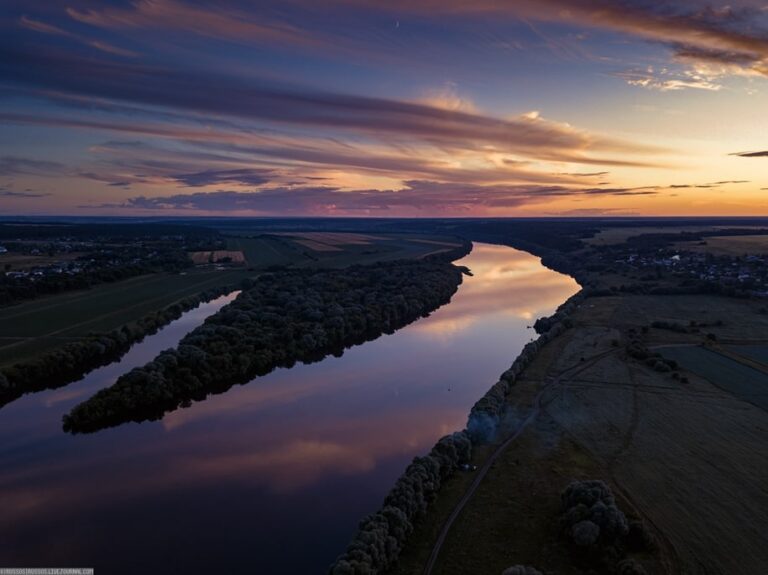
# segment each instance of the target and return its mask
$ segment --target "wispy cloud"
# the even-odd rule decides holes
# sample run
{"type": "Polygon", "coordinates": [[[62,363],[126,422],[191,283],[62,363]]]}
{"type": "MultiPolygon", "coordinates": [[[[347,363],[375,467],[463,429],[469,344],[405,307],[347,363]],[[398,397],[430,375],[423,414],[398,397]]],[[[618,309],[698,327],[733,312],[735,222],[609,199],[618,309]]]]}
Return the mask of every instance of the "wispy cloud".
{"type": "Polygon", "coordinates": [[[613,73],[615,76],[624,80],[630,85],[662,91],[676,91],[686,89],[695,89],[711,91],[718,91],[722,89],[722,84],[716,82],[711,79],[689,70],[680,72],[670,70],[665,68],[657,71],[651,66],[644,69],[636,69],[613,73]]]}
{"type": "Polygon", "coordinates": [[[648,165],[643,162],[606,157],[599,154],[646,153],[658,150],[634,143],[614,140],[541,118],[524,117],[505,119],[400,100],[367,97],[278,86],[262,80],[245,81],[241,78],[202,76],[192,72],[124,64],[117,66],[111,63],[11,49],[0,65],[6,83],[157,106],[165,106],[197,113],[207,113],[256,121],[360,134],[369,137],[388,135],[453,149],[479,149],[489,146],[504,152],[520,154],[544,160],[612,165],[648,165]],[[218,90],[213,91],[207,88],[215,84],[218,90]]]}
{"type": "Polygon", "coordinates": [[[55,175],[60,174],[67,168],[62,164],[57,162],[14,156],[2,156],[0,159],[0,175],[5,176],[22,175],[55,175]]]}
{"type": "Polygon", "coordinates": [[[726,7],[716,9],[693,2],[647,2],[640,0],[520,0],[513,2],[502,0],[479,0],[471,3],[458,0],[366,0],[367,5],[398,13],[465,15],[507,17],[523,17],[546,22],[557,22],[624,33],[638,38],[667,45],[675,56],[686,59],[707,62],[729,55],[730,64],[745,72],[768,75],[768,34],[757,23],[765,23],[766,7],[758,3],[740,8],[726,7]]]}
{"type": "Polygon", "coordinates": [[[406,182],[405,187],[393,190],[379,189],[346,190],[330,186],[273,187],[251,192],[219,191],[152,197],[138,196],[120,204],[105,204],[99,207],[122,208],[136,210],[152,210],[273,214],[332,214],[381,213],[403,214],[425,212],[436,212],[459,215],[482,210],[490,211],[546,202],[559,198],[586,196],[627,196],[656,194],[655,190],[640,188],[582,188],[562,186],[516,186],[494,185],[485,186],[453,184],[433,181],[415,180],[406,182]]]}
{"type": "Polygon", "coordinates": [[[45,197],[52,195],[50,193],[25,191],[21,192],[12,190],[0,189],[0,196],[3,197],[16,198],[27,199],[31,199],[45,197]]]}
{"type": "Polygon", "coordinates": [[[19,25],[24,28],[40,33],[68,38],[82,44],[110,54],[132,58],[139,56],[136,52],[115,46],[102,40],[87,38],[64,29],[23,15],[19,20],[19,25]]]}
{"type": "Polygon", "coordinates": [[[190,173],[176,174],[170,177],[188,187],[197,187],[208,186],[213,184],[217,185],[234,183],[253,186],[258,186],[269,182],[271,178],[271,171],[267,170],[251,169],[242,169],[216,170],[213,169],[190,173]]]}
{"type": "Polygon", "coordinates": [[[768,151],[754,151],[750,152],[740,152],[731,154],[731,155],[748,158],[763,157],[768,157],[768,151]]]}
{"type": "Polygon", "coordinates": [[[247,43],[269,42],[293,46],[313,47],[330,42],[322,42],[314,35],[299,27],[277,19],[270,19],[266,13],[254,13],[254,4],[240,9],[221,3],[211,8],[175,0],[138,0],[125,7],[105,7],[96,9],[80,10],[70,7],[66,11],[74,21],[98,27],[112,29],[132,29],[181,30],[204,37],[224,39],[247,43]]]}

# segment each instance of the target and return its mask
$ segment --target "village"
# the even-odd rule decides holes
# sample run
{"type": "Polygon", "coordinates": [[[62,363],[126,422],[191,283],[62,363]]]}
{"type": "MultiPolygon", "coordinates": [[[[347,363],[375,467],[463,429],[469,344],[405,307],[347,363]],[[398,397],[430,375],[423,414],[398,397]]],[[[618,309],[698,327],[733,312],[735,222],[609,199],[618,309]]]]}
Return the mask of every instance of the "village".
{"type": "Polygon", "coordinates": [[[183,235],[160,235],[126,239],[117,237],[105,238],[100,235],[74,237],[65,235],[50,237],[16,238],[0,237],[0,305],[36,297],[43,294],[86,288],[99,283],[110,282],[156,271],[181,272],[193,265],[187,254],[191,250],[216,248],[220,246],[209,238],[183,235]]]}
{"type": "Polygon", "coordinates": [[[601,248],[596,258],[606,270],[638,279],[641,283],[649,283],[664,279],[674,279],[677,286],[706,291],[710,288],[717,291],[726,290],[757,297],[768,297],[768,253],[746,253],[738,255],[715,254],[704,250],[707,242],[701,242],[691,248],[687,246],[673,245],[662,247],[651,244],[634,244],[629,243],[601,248]]]}

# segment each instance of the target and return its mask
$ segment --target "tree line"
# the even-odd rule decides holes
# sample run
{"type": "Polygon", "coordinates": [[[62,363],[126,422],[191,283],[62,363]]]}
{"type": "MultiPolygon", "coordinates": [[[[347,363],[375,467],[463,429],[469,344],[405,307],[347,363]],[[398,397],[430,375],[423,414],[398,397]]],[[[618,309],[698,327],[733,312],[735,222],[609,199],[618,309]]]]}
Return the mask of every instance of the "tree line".
{"type": "Polygon", "coordinates": [[[78,380],[94,369],[116,361],[126,353],[133,344],[154,333],[189,310],[196,307],[200,304],[235,290],[238,286],[230,285],[210,289],[193,296],[187,297],[173,304],[106,333],[90,335],[82,340],[70,343],[25,361],[0,369],[0,406],[5,405],[27,393],[61,387],[78,380]]]}

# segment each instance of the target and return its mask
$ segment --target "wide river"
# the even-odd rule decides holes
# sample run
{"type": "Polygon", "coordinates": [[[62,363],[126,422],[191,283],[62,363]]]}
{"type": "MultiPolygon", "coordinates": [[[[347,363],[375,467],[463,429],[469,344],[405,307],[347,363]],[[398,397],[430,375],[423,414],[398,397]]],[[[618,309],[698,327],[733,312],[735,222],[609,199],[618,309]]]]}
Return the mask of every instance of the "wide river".
{"type": "Polygon", "coordinates": [[[71,436],[61,431],[61,415],[128,370],[152,359],[233,298],[234,294],[200,306],[137,345],[121,361],[92,372],[81,381],[57,390],[30,394],[0,409],[0,567],[94,567],[97,574],[320,574],[344,548],[361,517],[377,509],[392,484],[414,456],[426,453],[441,435],[463,428],[470,408],[511,364],[524,344],[536,335],[529,327],[537,317],[547,315],[579,288],[572,279],[544,268],[537,257],[510,248],[476,243],[471,254],[456,263],[468,266],[475,276],[466,278],[449,305],[395,333],[347,350],[342,357],[280,370],[165,416],[161,421],[126,425],[88,435],[71,436]]]}

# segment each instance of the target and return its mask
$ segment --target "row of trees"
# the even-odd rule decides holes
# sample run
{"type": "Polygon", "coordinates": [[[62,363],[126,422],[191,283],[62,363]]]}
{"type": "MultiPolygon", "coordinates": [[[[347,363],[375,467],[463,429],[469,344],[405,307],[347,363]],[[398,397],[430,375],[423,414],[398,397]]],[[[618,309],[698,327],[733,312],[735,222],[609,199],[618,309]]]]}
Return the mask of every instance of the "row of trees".
{"type": "Polygon", "coordinates": [[[70,343],[27,361],[21,362],[0,370],[0,406],[7,404],[26,393],[60,387],[79,379],[92,370],[117,360],[128,351],[133,344],[154,333],[167,324],[178,318],[186,311],[198,306],[202,302],[208,301],[237,289],[234,285],[214,288],[183,299],[173,304],[106,333],[92,335],[80,341],[70,343]]]}
{"type": "Polygon", "coordinates": [[[548,329],[540,335],[538,339],[525,345],[523,349],[510,368],[503,373],[499,381],[490,388],[486,394],[477,401],[471,409],[466,429],[474,443],[482,443],[493,441],[503,416],[507,397],[518,377],[534,359],[540,348],[566,330],[573,323],[568,316],[580,303],[586,296],[585,291],[580,291],[560,306],[555,314],[549,318],[545,318],[539,325],[540,330],[545,323],[548,329]]]}
{"type": "Polygon", "coordinates": [[[291,367],[296,361],[309,362],[318,360],[329,354],[341,354],[345,348],[396,330],[447,303],[461,282],[461,270],[447,262],[431,260],[381,263],[371,267],[355,266],[342,270],[296,270],[261,276],[235,300],[185,337],[177,348],[164,351],[153,361],[124,375],[111,387],[100,391],[87,401],[77,406],[64,419],[65,431],[88,432],[125,422],[160,418],[165,413],[191,401],[204,399],[209,393],[219,393],[279,367],[291,367]]]}
{"type": "Polygon", "coordinates": [[[413,523],[425,514],[429,505],[433,502],[442,485],[460,466],[470,461],[472,452],[472,442],[464,431],[441,437],[427,456],[414,458],[386,497],[381,508],[361,521],[358,531],[348,546],[346,552],[339,556],[329,570],[330,575],[369,575],[385,572],[397,562],[402,548],[413,529],[413,523]]]}

